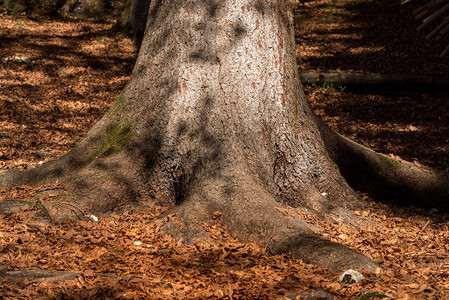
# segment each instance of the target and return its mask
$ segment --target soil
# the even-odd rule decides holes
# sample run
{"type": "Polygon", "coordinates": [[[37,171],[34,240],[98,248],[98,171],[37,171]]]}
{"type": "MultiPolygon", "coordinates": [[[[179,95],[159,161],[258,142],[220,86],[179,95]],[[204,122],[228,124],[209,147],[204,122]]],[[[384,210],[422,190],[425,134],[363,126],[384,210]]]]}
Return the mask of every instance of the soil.
{"type": "MultiPolygon", "coordinates": [[[[4,278],[2,264],[10,271],[35,269],[74,272],[81,275],[77,279],[55,284],[45,279],[14,282],[6,279],[0,287],[0,298],[114,298],[133,299],[152,298],[187,299],[224,298],[255,299],[274,298],[308,289],[325,289],[340,299],[353,299],[375,291],[395,299],[443,299],[449,297],[449,218],[435,211],[425,211],[412,208],[397,208],[373,202],[365,194],[369,209],[354,212],[366,220],[379,223],[380,227],[356,230],[303,215],[324,237],[358,250],[380,263],[384,269],[372,274],[365,274],[366,279],[354,285],[339,283],[337,274],[286,256],[268,256],[260,245],[239,243],[221,224],[219,216],[204,225],[210,236],[211,243],[184,246],[159,231],[162,221],[155,221],[168,207],[132,212],[91,222],[65,223],[41,227],[29,221],[29,215],[43,212],[35,196],[38,191],[64,188],[60,182],[44,187],[20,187],[0,190],[0,202],[10,199],[19,199],[29,207],[21,212],[0,217],[0,279],[4,278]]],[[[116,17],[99,20],[62,20],[33,12],[27,15],[0,15],[0,166],[2,170],[17,168],[27,169],[65,154],[108,109],[126,85],[136,57],[134,42],[111,29],[116,17]]],[[[297,11],[297,52],[300,71],[417,74],[449,77],[449,60],[438,58],[448,41],[424,41],[425,33],[415,33],[416,24],[411,14],[414,4],[400,7],[394,0],[318,0],[301,4],[297,11]]],[[[351,94],[342,86],[306,86],[305,91],[315,111],[329,125],[341,133],[382,153],[390,154],[444,171],[449,169],[449,95],[411,95],[351,94]]]]}

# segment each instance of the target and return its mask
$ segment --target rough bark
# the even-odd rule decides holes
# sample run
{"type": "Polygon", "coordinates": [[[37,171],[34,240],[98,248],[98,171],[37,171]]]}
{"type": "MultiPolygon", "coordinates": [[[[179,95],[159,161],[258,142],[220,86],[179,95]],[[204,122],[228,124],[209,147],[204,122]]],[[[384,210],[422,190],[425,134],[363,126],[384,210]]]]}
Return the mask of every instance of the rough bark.
{"type": "Polygon", "coordinates": [[[124,91],[111,109],[73,150],[61,159],[26,172],[11,172],[0,174],[0,186],[27,184],[35,185],[62,178],[68,188],[51,202],[43,202],[50,216],[55,220],[91,213],[97,215],[150,203],[171,204],[175,206],[164,230],[189,242],[206,239],[201,223],[210,220],[216,211],[221,211],[222,221],[241,239],[265,244],[270,253],[287,253],[319,265],[339,270],[349,268],[373,271],[379,266],[368,258],[341,245],[322,239],[303,223],[292,208],[299,207],[314,215],[357,226],[361,224],[351,211],[364,205],[341,175],[326,152],[319,125],[307,104],[300,83],[296,63],[292,15],[289,2],[278,0],[238,0],[212,1],[158,0],[151,3],[148,15],[147,29],[132,76],[124,91]]]}

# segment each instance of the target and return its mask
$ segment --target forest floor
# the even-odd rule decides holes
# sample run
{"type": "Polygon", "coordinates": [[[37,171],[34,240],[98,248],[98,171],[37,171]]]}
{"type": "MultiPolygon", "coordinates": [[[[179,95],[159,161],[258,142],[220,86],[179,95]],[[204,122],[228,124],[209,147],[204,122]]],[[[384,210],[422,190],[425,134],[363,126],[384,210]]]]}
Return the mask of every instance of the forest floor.
{"type": "MultiPolygon", "coordinates": [[[[162,221],[155,221],[167,208],[158,207],[90,222],[66,223],[37,228],[28,216],[40,208],[36,205],[18,213],[0,216],[0,278],[11,271],[32,269],[73,272],[81,275],[75,279],[57,283],[52,282],[52,277],[37,280],[5,281],[0,286],[0,299],[78,299],[111,298],[134,299],[151,298],[184,299],[188,298],[261,299],[273,298],[310,289],[324,289],[340,299],[356,299],[372,292],[388,295],[392,299],[449,299],[449,219],[447,215],[415,208],[400,208],[374,202],[364,195],[369,208],[354,213],[381,226],[359,230],[303,216],[320,227],[322,236],[360,251],[380,263],[385,270],[366,275],[365,280],[353,285],[339,283],[338,274],[286,256],[269,256],[260,245],[240,243],[227,232],[218,218],[205,226],[213,243],[183,246],[159,231],[162,221]]],[[[115,20],[64,21],[33,13],[22,17],[0,14],[0,171],[13,168],[28,169],[65,154],[108,109],[126,85],[136,56],[136,48],[131,40],[111,30],[115,20]]],[[[413,6],[403,7],[391,0],[316,0],[301,5],[297,12],[297,52],[300,71],[434,75],[442,77],[449,77],[449,59],[438,58],[444,45],[424,41],[424,33],[415,33],[416,23],[410,14],[413,6]]],[[[345,87],[324,85],[304,87],[306,94],[316,112],[332,127],[347,136],[384,154],[390,154],[444,171],[449,169],[449,95],[408,95],[358,94],[345,91],[345,87]]],[[[31,200],[38,190],[60,188],[59,182],[43,187],[20,187],[0,190],[0,202],[10,199],[31,200]]]]}

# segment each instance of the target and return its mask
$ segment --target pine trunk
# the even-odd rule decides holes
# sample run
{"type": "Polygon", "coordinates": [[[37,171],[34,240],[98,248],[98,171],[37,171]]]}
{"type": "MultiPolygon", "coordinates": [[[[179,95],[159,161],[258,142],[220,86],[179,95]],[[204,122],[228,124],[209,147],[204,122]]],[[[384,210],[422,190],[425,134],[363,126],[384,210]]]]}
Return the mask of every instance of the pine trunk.
{"type": "Polygon", "coordinates": [[[127,35],[135,38],[139,47],[143,37],[148,13],[148,9],[151,2],[151,0],[128,0],[126,5],[122,12],[117,24],[120,29],[127,35]]]}
{"type": "Polygon", "coordinates": [[[86,211],[97,215],[150,203],[173,204],[175,216],[163,228],[189,243],[206,237],[200,223],[209,221],[216,211],[220,211],[222,220],[239,239],[266,244],[270,253],[287,253],[319,265],[335,269],[352,268],[374,270],[378,264],[356,252],[321,238],[301,221],[294,208],[300,208],[313,215],[358,226],[358,219],[350,212],[363,204],[339,173],[325,149],[318,124],[306,101],[300,84],[295,55],[293,17],[288,0],[231,0],[219,1],[153,0],[149,9],[147,29],[132,76],[126,88],[112,108],[71,152],[59,160],[24,173],[0,174],[0,185],[37,184],[57,179],[64,179],[69,193],[61,195],[56,202],[46,204],[50,214],[55,220],[86,211]]]}

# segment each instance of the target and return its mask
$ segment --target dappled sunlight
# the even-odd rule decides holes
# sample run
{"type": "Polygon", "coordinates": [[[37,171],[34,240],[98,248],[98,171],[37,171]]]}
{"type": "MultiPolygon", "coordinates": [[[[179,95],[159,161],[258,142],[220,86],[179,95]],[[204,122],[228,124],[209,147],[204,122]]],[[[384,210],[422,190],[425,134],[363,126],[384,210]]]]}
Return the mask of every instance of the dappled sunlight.
{"type": "MultiPolygon", "coordinates": [[[[398,299],[445,299],[449,294],[449,217],[446,213],[449,190],[440,172],[449,169],[449,97],[444,95],[352,93],[346,86],[326,83],[300,86],[295,60],[301,71],[371,73],[405,72],[412,74],[449,74],[449,65],[439,66],[432,56],[438,49],[418,49],[418,34],[409,53],[404,51],[403,39],[391,39],[397,33],[411,37],[413,33],[385,32],[372,25],[391,22],[389,15],[375,15],[375,9],[393,14],[395,4],[372,0],[319,0],[302,3],[296,11],[296,58],[291,16],[284,1],[178,1],[153,1],[139,58],[131,77],[137,51],[133,41],[112,30],[113,19],[62,20],[39,17],[0,15],[0,210],[0,296],[34,298],[129,299],[299,299],[305,290],[323,292],[338,299],[369,299],[368,295],[398,299]],[[365,279],[359,282],[345,282],[338,277],[349,268],[362,272],[365,279]],[[336,132],[386,155],[376,153],[339,135],[317,120],[312,111],[336,132]],[[394,206],[404,199],[405,208],[394,206]],[[393,199],[388,205],[377,200],[393,199]],[[8,171],[14,168],[28,170],[23,172],[8,171]],[[403,58],[416,55],[416,61],[403,58]],[[435,172],[421,166],[435,167],[435,172]]],[[[414,24],[404,17],[401,24],[414,24]]]]}
{"type": "Polygon", "coordinates": [[[1,125],[0,134],[0,169],[35,167],[38,162],[56,158],[71,149],[78,139],[84,135],[116,99],[128,80],[132,68],[136,50],[133,42],[120,34],[109,30],[114,22],[72,21],[53,20],[43,17],[31,20],[25,16],[16,16],[0,15],[0,22],[0,93],[1,125]],[[43,151],[53,154],[43,158],[33,154],[43,151]],[[30,59],[27,63],[14,61],[16,57],[30,59]]]}

